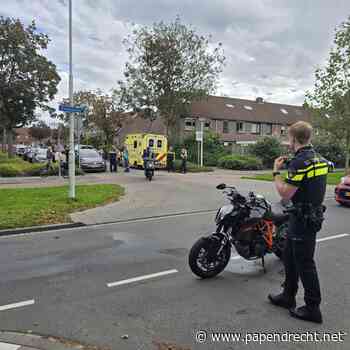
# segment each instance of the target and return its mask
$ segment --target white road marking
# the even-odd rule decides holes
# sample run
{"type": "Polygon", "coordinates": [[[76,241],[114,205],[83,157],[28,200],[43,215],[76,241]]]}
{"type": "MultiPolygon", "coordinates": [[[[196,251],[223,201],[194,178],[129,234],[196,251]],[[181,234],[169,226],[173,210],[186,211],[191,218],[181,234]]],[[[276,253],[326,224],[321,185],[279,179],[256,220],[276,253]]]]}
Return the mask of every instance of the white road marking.
{"type": "Polygon", "coordinates": [[[150,279],[158,277],[176,273],[179,271],[175,269],[171,269],[173,270],[169,270],[156,273],[147,275],[140,276],[133,278],[128,279],[110,283],[107,283],[107,287],[114,287],[118,286],[132,283],[136,282],[150,279]]]}
{"type": "Polygon", "coordinates": [[[16,350],[20,348],[21,347],[20,345],[16,345],[7,343],[0,342],[0,350],[16,350]]]}
{"type": "Polygon", "coordinates": [[[237,260],[243,258],[239,255],[234,255],[236,256],[231,256],[231,260],[237,260]]]}
{"type": "Polygon", "coordinates": [[[341,238],[349,236],[350,235],[346,233],[344,234],[340,234],[326,237],[317,239],[317,242],[321,242],[330,240],[334,239],[341,238]]]}
{"type": "Polygon", "coordinates": [[[33,299],[31,300],[29,300],[21,302],[11,304],[0,306],[0,311],[3,311],[11,309],[18,308],[35,304],[35,300],[33,299]]]}
{"type": "MultiPolygon", "coordinates": [[[[341,234],[330,236],[317,239],[318,244],[320,242],[321,242],[335,239],[340,238],[346,237],[350,235],[350,234],[346,233],[342,234],[341,234]]],[[[239,255],[234,255],[236,256],[231,256],[231,260],[236,260],[241,259],[243,258],[239,255]]]]}

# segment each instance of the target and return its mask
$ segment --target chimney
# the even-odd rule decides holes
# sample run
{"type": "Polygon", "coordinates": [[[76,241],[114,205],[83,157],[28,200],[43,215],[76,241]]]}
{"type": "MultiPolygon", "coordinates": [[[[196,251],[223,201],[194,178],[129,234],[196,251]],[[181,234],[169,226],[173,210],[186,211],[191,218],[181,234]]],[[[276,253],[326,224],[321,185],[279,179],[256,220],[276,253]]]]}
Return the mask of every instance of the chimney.
{"type": "Polygon", "coordinates": [[[256,100],[257,103],[264,103],[264,99],[261,97],[257,97],[256,100]]]}

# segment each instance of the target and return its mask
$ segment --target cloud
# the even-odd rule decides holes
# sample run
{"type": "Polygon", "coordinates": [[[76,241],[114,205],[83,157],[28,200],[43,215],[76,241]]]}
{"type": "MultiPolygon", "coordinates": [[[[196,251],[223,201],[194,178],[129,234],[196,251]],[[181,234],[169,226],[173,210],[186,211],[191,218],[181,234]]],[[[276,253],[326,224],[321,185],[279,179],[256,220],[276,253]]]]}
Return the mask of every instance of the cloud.
{"type": "MultiPolygon", "coordinates": [[[[74,78],[75,89],[102,89],[108,91],[116,85],[117,80],[122,78],[123,67],[128,57],[121,42],[131,30],[131,24],[149,25],[154,22],[174,20],[179,14],[184,22],[191,25],[202,34],[212,34],[212,43],[223,42],[227,63],[220,80],[217,94],[253,99],[258,95],[270,101],[294,104],[302,104],[305,91],[313,86],[315,67],[324,63],[332,43],[335,26],[341,23],[350,13],[350,3],[346,0],[317,0],[317,7],[312,1],[279,0],[233,0],[118,0],[73,0],[73,40],[74,78]]],[[[26,24],[35,19],[39,28],[50,36],[52,40],[48,50],[48,56],[57,66],[62,79],[57,97],[56,102],[67,96],[68,90],[68,15],[67,0],[13,0],[2,4],[0,12],[4,16],[20,17],[26,24]]]]}

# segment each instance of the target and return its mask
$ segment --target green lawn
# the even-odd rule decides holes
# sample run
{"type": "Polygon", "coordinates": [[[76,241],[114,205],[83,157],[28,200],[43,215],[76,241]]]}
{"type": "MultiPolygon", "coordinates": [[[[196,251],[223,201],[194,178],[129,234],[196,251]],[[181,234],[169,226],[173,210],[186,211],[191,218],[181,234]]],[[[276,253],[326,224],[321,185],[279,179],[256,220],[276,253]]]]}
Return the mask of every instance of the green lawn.
{"type": "Polygon", "coordinates": [[[124,189],[117,185],[111,185],[100,184],[96,185],[80,185],[76,187],[76,200],[72,200],[68,199],[68,186],[59,187],[6,189],[0,189],[0,229],[35,226],[45,224],[53,224],[66,222],[70,222],[68,214],[73,212],[98,206],[119,200],[124,193],[124,189]]]}
{"type": "MultiPolygon", "coordinates": [[[[327,183],[330,185],[335,185],[339,184],[341,178],[345,176],[345,173],[343,172],[335,172],[333,173],[329,173],[327,177],[327,183]]],[[[245,176],[241,178],[243,179],[257,180],[266,181],[273,181],[273,178],[272,173],[265,173],[263,174],[258,174],[254,176],[245,176]]],[[[283,172],[282,174],[283,178],[285,175],[283,172]]]]}

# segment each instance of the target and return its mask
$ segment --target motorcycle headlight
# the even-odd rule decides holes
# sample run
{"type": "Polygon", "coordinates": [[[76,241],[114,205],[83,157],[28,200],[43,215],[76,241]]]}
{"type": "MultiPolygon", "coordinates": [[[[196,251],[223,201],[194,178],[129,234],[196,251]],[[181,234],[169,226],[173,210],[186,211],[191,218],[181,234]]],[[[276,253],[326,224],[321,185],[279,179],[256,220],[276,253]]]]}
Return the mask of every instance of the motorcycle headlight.
{"type": "Polygon", "coordinates": [[[225,216],[229,214],[233,211],[234,207],[232,204],[228,204],[230,205],[226,205],[220,208],[218,212],[215,221],[216,219],[216,223],[217,223],[224,219],[225,216]]]}

